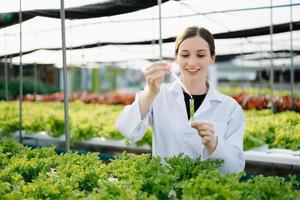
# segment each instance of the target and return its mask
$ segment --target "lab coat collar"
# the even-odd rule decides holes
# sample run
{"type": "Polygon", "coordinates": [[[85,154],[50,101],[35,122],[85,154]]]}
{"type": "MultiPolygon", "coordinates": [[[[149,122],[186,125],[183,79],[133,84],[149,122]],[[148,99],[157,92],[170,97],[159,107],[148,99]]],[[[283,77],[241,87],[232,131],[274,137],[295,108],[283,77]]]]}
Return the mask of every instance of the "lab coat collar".
{"type": "MultiPolygon", "coordinates": [[[[204,100],[202,104],[199,108],[195,113],[195,117],[197,117],[197,115],[201,114],[207,110],[211,107],[211,101],[222,101],[224,100],[224,96],[215,89],[212,84],[211,84],[207,81],[206,83],[208,87],[208,91],[204,100]]],[[[168,92],[172,93],[175,96],[176,100],[183,111],[186,113],[185,105],[184,101],[183,90],[178,80],[175,80],[171,85],[169,89],[168,88],[168,92]]]]}
{"type": "MultiPolygon", "coordinates": [[[[207,81],[206,83],[208,87],[208,91],[206,97],[206,99],[209,99],[211,101],[215,101],[213,100],[219,101],[223,101],[224,98],[222,94],[221,94],[214,88],[212,84],[211,84],[207,81]]],[[[177,96],[183,93],[183,90],[178,80],[175,80],[171,85],[168,90],[168,92],[170,92],[177,96]]]]}

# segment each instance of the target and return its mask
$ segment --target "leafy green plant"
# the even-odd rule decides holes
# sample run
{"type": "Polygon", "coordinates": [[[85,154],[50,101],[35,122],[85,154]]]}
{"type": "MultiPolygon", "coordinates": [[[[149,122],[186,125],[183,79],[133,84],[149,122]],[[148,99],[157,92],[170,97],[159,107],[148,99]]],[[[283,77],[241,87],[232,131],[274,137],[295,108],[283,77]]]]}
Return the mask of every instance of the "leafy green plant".
{"type": "MultiPolygon", "coordinates": [[[[19,95],[20,80],[18,79],[13,79],[15,80],[10,80],[8,83],[8,92],[10,97],[17,98],[19,95]]],[[[58,88],[51,86],[46,85],[39,81],[37,81],[36,86],[36,90],[37,94],[44,94],[53,93],[59,91],[59,88],[58,88]]],[[[34,83],[35,83],[34,79],[30,78],[24,78],[23,81],[23,95],[29,94],[33,94],[35,90],[35,86],[34,83]]],[[[5,99],[5,95],[4,91],[5,84],[4,86],[3,82],[0,82],[0,99],[5,99]]]]}
{"type": "MultiPolygon", "coordinates": [[[[268,110],[262,110],[260,111],[253,110],[249,111],[244,111],[246,119],[246,126],[244,138],[244,151],[265,144],[272,148],[284,148],[296,150],[300,149],[300,114],[295,112],[284,112],[273,114],[268,110]]],[[[101,137],[110,140],[123,140],[124,138],[118,130],[114,127],[115,121],[124,107],[120,105],[88,105],[78,102],[72,102],[69,107],[70,113],[70,123],[71,141],[72,143],[90,139],[93,137],[101,137]]],[[[64,124],[63,103],[33,103],[23,102],[23,128],[28,134],[41,131],[45,131],[50,135],[54,137],[58,137],[64,134],[64,124]]],[[[0,132],[2,136],[19,130],[18,104],[15,102],[0,102],[0,132]]],[[[139,146],[146,144],[152,146],[152,130],[148,128],[143,138],[135,144],[139,146]]]]}
{"type": "Polygon", "coordinates": [[[283,199],[292,200],[299,199],[300,195],[300,190],[292,189],[299,185],[295,176],[290,176],[290,182],[280,177],[273,177],[255,176],[248,180],[243,180],[244,173],[234,173],[225,175],[221,175],[217,169],[222,163],[222,161],[215,161],[196,159],[195,160],[183,155],[176,156],[166,159],[162,159],[158,157],[153,157],[149,154],[136,155],[125,153],[115,157],[110,163],[106,164],[99,161],[97,154],[91,153],[84,155],[79,155],[75,153],[69,153],[57,155],[53,148],[44,148],[32,149],[25,147],[10,139],[3,139],[0,143],[0,153],[1,157],[6,159],[0,171],[0,191],[1,199],[122,199],[205,199],[209,200],[220,199],[230,200],[235,199],[248,200],[257,199],[261,200],[266,199],[283,199]]]}

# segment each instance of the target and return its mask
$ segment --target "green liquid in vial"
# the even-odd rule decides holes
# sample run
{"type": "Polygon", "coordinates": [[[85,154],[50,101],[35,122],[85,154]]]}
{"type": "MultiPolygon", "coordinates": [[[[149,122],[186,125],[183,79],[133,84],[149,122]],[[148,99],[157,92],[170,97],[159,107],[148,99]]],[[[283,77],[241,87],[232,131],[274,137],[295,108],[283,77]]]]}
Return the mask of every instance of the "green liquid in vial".
{"type": "Polygon", "coordinates": [[[189,102],[190,114],[190,121],[193,121],[194,119],[194,112],[195,114],[194,107],[194,100],[192,97],[190,100],[189,98],[189,102]]]}

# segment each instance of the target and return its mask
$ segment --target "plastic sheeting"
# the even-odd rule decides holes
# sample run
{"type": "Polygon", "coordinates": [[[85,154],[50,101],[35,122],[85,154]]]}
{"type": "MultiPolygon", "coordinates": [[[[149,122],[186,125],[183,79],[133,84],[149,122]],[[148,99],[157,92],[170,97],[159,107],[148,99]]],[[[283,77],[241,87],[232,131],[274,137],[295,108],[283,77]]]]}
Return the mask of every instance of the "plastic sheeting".
{"type": "MultiPolygon", "coordinates": [[[[239,38],[247,37],[264,35],[268,35],[269,33],[269,27],[262,27],[258,28],[250,29],[234,31],[222,33],[214,34],[214,38],[217,39],[239,38]]],[[[160,42],[157,40],[153,40],[149,41],[145,41],[127,42],[106,42],[90,44],[80,45],[82,46],[68,47],[67,50],[83,49],[90,48],[91,48],[109,45],[138,45],[153,44],[157,44],[160,42]]],[[[290,29],[290,23],[286,23],[284,24],[280,24],[274,25],[273,32],[273,33],[277,33],[288,32],[290,29]]],[[[45,50],[59,50],[62,48],[59,47],[55,48],[50,48],[36,49],[24,52],[23,51],[23,55],[26,54],[34,52],[32,51],[45,50]]],[[[300,22],[293,22],[292,24],[294,32],[296,30],[300,30],[300,22]]],[[[174,37],[170,37],[172,38],[167,38],[161,40],[165,43],[172,42],[174,42],[176,38],[174,37]]],[[[18,53],[14,53],[16,54],[11,54],[5,55],[8,57],[14,57],[18,55],[18,53]]],[[[6,57],[4,56],[0,56],[0,59],[6,57]]]]}
{"type": "MultiPolygon", "coordinates": [[[[188,26],[193,25],[203,26],[207,28],[215,35],[222,34],[230,35],[239,31],[246,33],[257,28],[266,27],[264,29],[266,34],[271,23],[270,16],[270,0],[251,0],[247,1],[229,0],[224,2],[215,0],[182,0],[180,1],[168,1],[162,5],[162,38],[171,38],[175,36],[188,26]]],[[[109,42],[119,43],[126,42],[137,42],[158,40],[159,36],[158,23],[158,6],[153,7],[129,13],[108,17],[66,21],[67,47],[83,47],[88,44],[99,44],[109,42]]],[[[68,63],[115,61],[116,60],[140,58],[158,58],[158,45],[132,45],[128,46],[120,45],[113,45],[110,47],[98,47],[82,50],[69,50],[67,54],[72,54],[67,58],[68,63]],[[127,51],[126,56],[122,51],[127,51]],[[78,59],[82,57],[86,59],[78,59]]],[[[23,35],[23,51],[29,51],[41,48],[60,48],[61,44],[60,27],[60,23],[59,19],[41,17],[37,17],[22,23],[23,35]]],[[[232,54],[244,54],[248,52],[270,51],[270,35],[248,37],[247,35],[241,35],[246,37],[231,39],[216,39],[217,54],[221,55],[232,54]]],[[[19,45],[19,33],[18,25],[14,25],[6,28],[0,29],[0,56],[7,54],[18,53],[19,45]]],[[[274,25],[290,23],[290,0],[273,0],[273,21],[274,25]]],[[[274,34],[274,50],[289,50],[290,46],[290,32],[274,34]]],[[[38,60],[42,60],[47,63],[58,63],[57,59],[49,59],[41,53],[46,51],[34,52],[31,56],[31,60],[24,55],[24,62],[34,62],[38,60]]],[[[300,19],[300,0],[293,0],[293,14],[292,19],[296,24],[300,19]]],[[[174,48],[173,44],[163,44],[163,57],[172,57],[174,48]]],[[[299,31],[293,31],[293,44],[294,50],[299,50],[300,36],[299,31]]],[[[49,53],[60,55],[60,51],[49,53]]],[[[16,57],[13,61],[17,61],[16,57]]]]}
{"type": "MultiPolygon", "coordinates": [[[[65,19],[82,19],[100,17],[109,16],[131,12],[147,8],[153,6],[157,4],[157,0],[145,0],[141,1],[137,0],[107,0],[99,3],[91,4],[73,8],[65,8],[65,19]]],[[[60,18],[60,9],[39,9],[41,10],[36,10],[22,11],[22,15],[23,21],[26,21],[33,18],[38,16],[56,18],[60,18]]],[[[1,28],[19,23],[19,12],[12,12],[8,13],[0,13],[0,28],[1,28]]],[[[162,0],[163,3],[169,0],[162,0]]]]}
{"type": "MultiPolygon", "coordinates": [[[[159,58],[159,45],[110,45],[99,47],[84,49],[69,50],[67,53],[67,58],[68,64],[80,65],[95,62],[111,62],[113,61],[118,62],[127,60],[142,59],[155,59],[159,58]]],[[[270,51],[270,47],[269,40],[270,36],[266,35],[267,36],[259,36],[246,39],[220,39],[216,40],[216,50],[217,56],[228,55],[234,55],[232,58],[239,55],[256,52],[265,52],[270,51]],[[257,41],[257,43],[253,43],[252,41],[257,41]]],[[[57,67],[61,67],[61,51],[53,51],[41,50],[30,54],[24,55],[22,59],[24,63],[31,63],[35,62],[40,63],[54,63],[57,67]]],[[[274,34],[274,51],[286,50],[288,53],[290,46],[289,33],[274,34]]],[[[162,53],[164,58],[174,58],[174,43],[163,43],[163,51],[162,53]]],[[[295,33],[295,39],[300,40],[300,30],[295,33]]],[[[19,63],[19,57],[15,57],[12,62],[19,63]]],[[[300,49],[300,43],[294,46],[295,49],[300,49]]]]}

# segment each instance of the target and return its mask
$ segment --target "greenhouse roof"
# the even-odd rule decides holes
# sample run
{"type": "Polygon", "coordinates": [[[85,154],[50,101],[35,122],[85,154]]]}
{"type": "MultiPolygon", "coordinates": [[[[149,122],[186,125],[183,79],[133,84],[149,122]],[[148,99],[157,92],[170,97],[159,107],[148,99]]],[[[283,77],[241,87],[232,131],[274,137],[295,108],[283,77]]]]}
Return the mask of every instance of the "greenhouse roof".
{"type": "MultiPolygon", "coordinates": [[[[65,1],[67,18],[67,11],[76,10],[84,13],[81,18],[92,17],[87,19],[66,20],[66,42],[69,49],[67,53],[67,63],[78,64],[93,62],[105,62],[136,59],[154,59],[159,57],[159,48],[157,44],[159,37],[158,10],[157,1],[118,0],[112,1],[90,1],[83,2],[79,1],[65,1]],[[143,2],[148,3],[136,7],[124,8],[123,13],[121,9],[113,10],[125,2],[129,4],[143,2]],[[112,10],[105,13],[95,12],[97,8],[90,5],[98,5],[101,10],[103,5],[112,10]],[[108,16],[112,14],[118,15],[108,16]]],[[[266,52],[270,50],[270,0],[251,0],[247,1],[231,0],[225,1],[209,0],[185,0],[177,1],[171,0],[162,4],[162,36],[165,40],[163,46],[163,57],[172,59],[174,46],[173,42],[176,35],[188,26],[194,25],[206,27],[213,33],[216,39],[216,53],[221,56],[257,52],[266,52]]],[[[23,62],[37,62],[52,63],[60,67],[61,61],[61,28],[60,19],[48,17],[50,13],[59,9],[59,2],[45,1],[43,7],[33,0],[23,1],[24,12],[33,13],[37,16],[22,23],[22,51],[31,53],[23,56],[23,62]],[[46,13],[48,16],[43,18],[40,13],[46,13]],[[40,12],[32,12],[37,9],[40,12]]],[[[273,15],[272,19],[274,27],[273,44],[274,51],[288,51],[291,47],[291,41],[290,22],[293,21],[293,50],[300,52],[300,0],[273,0],[272,9],[273,15]]],[[[0,58],[12,54],[17,55],[19,51],[19,24],[0,29],[0,58]]],[[[13,13],[19,10],[18,1],[0,0],[1,5],[6,5],[0,9],[1,13],[13,13]]],[[[15,57],[13,61],[18,62],[19,58],[15,57]]]]}

